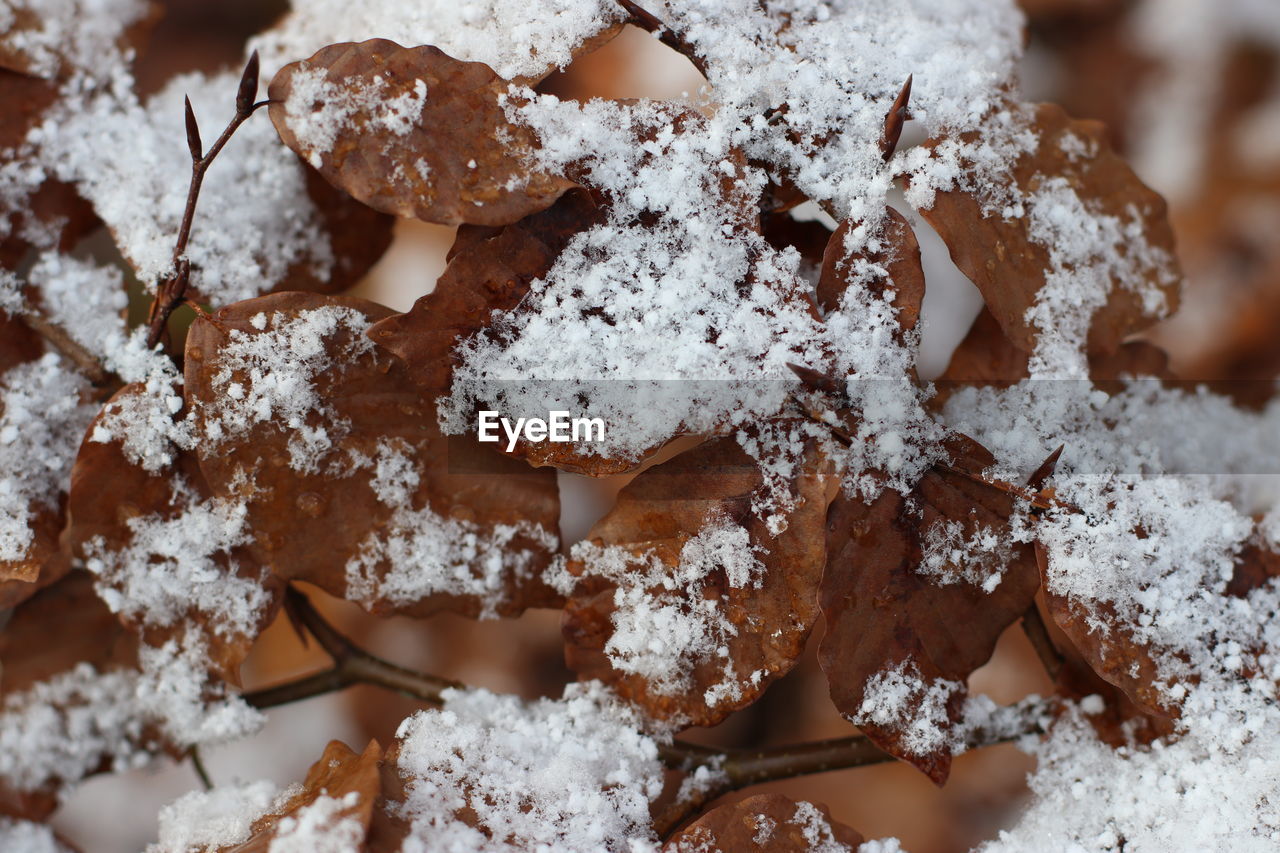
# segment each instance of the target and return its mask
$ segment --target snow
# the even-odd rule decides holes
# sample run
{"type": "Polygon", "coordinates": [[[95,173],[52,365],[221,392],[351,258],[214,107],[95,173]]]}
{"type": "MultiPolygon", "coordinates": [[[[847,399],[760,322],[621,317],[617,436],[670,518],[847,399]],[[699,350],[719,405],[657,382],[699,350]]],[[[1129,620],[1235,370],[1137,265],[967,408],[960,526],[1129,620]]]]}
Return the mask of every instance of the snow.
{"type": "Polygon", "coordinates": [[[0,376],[0,561],[18,561],[23,559],[34,538],[32,520],[41,508],[55,509],[69,479],[71,466],[83,435],[96,407],[81,402],[81,395],[88,387],[87,383],[53,354],[47,354],[37,361],[18,365],[0,376]]]}
{"type": "Polygon", "coordinates": [[[106,54],[116,53],[118,41],[129,27],[146,17],[150,10],[147,0],[19,0],[8,0],[0,11],[0,48],[21,55],[29,65],[29,73],[46,78],[68,73],[73,69],[93,67],[106,54]],[[38,28],[16,27],[18,21],[32,21],[38,28]]]}
{"type": "Polygon", "coordinates": [[[969,525],[957,520],[943,518],[935,521],[923,530],[920,559],[915,568],[918,573],[926,575],[939,585],[964,582],[981,587],[988,595],[998,587],[1014,555],[1013,546],[1007,539],[1004,531],[976,523],[969,525]]]}
{"type": "Polygon", "coordinates": [[[294,814],[280,819],[267,853],[359,853],[366,849],[364,845],[366,829],[358,818],[342,813],[357,805],[360,794],[354,791],[339,799],[323,794],[294,814]]]}
{"type": "MultiPolygon", "coordinates": [[[[46,171],[76,187],[94,206],[144,283],[151,284],[170,272],[174,244],[185,206],[190,163],[185,137],[183,97],[189,95],[205,136],[212,138],[232,116],[239,74],[231,71],[208,77],[199,74],[176,77],[144,104],[131,92],[128,72],[118,67],[113,76],[71,86],[28,137],[46,171]]],[[[209,171],[201,191],[196,222],[186,254],[193,267],[192,284],[204,298],[219,306],[260,294],[281,283],[294,265],[306,266],[325,277],[333,265],[332,253],[306,189],[303,169],[264,116],[254,116],[239,129],[209,171]]]]}
{"type": "Polygon", "coordinates": [[[0,846],[9,853],[68,853],[69,849],[58,841],[49,827],[40,823],[0,816],[0,846]]]}
{"type": "Polygon", "coordinates": [[[953,695],[965,689],[962,683],[941,679],[926,682],[921,676],[918,667],[913,660],[909,659],[890,669],[879,672],[869,678],[864,688],[863,702],[850,719],[855,725],[873,724],[890,728],[899,733],[902,746],[911,755],[924,756],[956,746],[946,705],[953,695]]]}
{"type": "Polygon", "coordinates": [[[1140,211],[1131,204],[1124,219],[1100,212],[1098,201],[1084,202],[1064,177],[1047,177],[1025,201],[1030,239],[1048,250],[1050,265],[1034,305],[1027,312],[1026,321],[1040,330],[1028,367],[1033,378],[1085,379],[1089,374],[1085,346],[1093,314],[1104,305],[1116,285],[1134,292],[1141,298],[1143,313],[1155,319],[1167,315],[1169,306],[1162,289],[1180,280],[1175,262],[1168,252],[1147,243],[1140,211]],[[1148,271],[1156,272],[1156,282],[1147,281],[1148,271]]]}
{"type": "Polygon", "coordinates": [[[570,685],[560,700],[544,699],[529,703],[481,690],[449,690],[442,711],[420,711],[400,725],[398,769],[406,784],[406,798],[399,810],[413,825],[403,853],[449,850],[484,852],[548,849],[577,853],[607,851],[654,851],[658,848],[650,828],[649,803],[662,789],[662,769],[654,740],[638,731],[642,722],[597,682],[570,685]],[[470,807],[474,825],[462,822],[457,812],[470,807]]]}
{"type": "MultiPolygon", "coordinates": [[[[703,597],[704,586],[713,573],[721,570],[730,589],[744,589],[759,586],[764,567],[746,529],[722,516],[712,516],[681,546],[678,565],[669,566],[653,548],[638,553],[621,545],[600,546],[589,540],[573,545],[571,559],[584,563],[583,578],[598,578],[615,584],[613,622],[614,630],[604,649],[615,670],[641,676],[655,693],[673,695],[690,690],[694,666],[708,660],[723,659],[726,680],[707,689],[707,702],[712,705],[732,699],[737,692],[732,658],[726,642],[738,631],[722,611],[719,598],[703,597]]],[[[568,596],[576,579],[552,572],[551,579],[568,596]]]]}
{"type": "Polygon", "coordinates": [[[97,592],[110,609],[135,624],[165,626],[176,624],[196,612],[205,616],[215,632],[227,639],[256,635],[259,619],[271,602],[260,577],[238,577],[239,562],[228,555],[236,546],[247,545],[252,540],[245,524],[246,508],[240,504],[215,498],[200,500],[178,474],[170,476],[177,512],[133,517],[126,522],[132,535],[126,547],[110,551],[101,536],[84,543],[85,567],[98,577],[97,592]]]}
{"type": "Polygon", "coordinates": [[[192,791],[163,807],[159,814],[159,842],[148,846],[147,853],[186,853],[222,849],[248,840],[254,820],[288,798],[290,790],[281,792],[270,781],[259,781],[246,784],[221,786],[208,791],[192,791]]]}
{"type": "Polygon", "coordinates": [[[369,132],[387,132],[399,135],[407,134],[418,122],[428,97],[428,88],[425,80],[415,79],[413,91],[394,97],[386,97],[388,84],[379,76],[367,84],[357,81],[329,82],[327,69],[302,67],[292,75],[289,96],[284,105],[289,127],[301,147],[310,150],[309,161],[317,170],[321,165],[321,154],[331,152],[339,135],[345,132],[353,116],[360,114],[367,116],[364,128],[369,132]]]}
{"type": "Polygon", "coordinates": [[[327,44],[385,38],[406,46],[433,44],[456,59],[486,63],[504,78],[528,77],[539,78],[554,68],[567,66],[576,45],[624,16],[620,6],[610,0],[548,0],[535,4],[495,0],[431,0],[408,7],[394,0],[372,0],[361,5],[360,15],[351,15],[349,5],[337,0],[292,0],[292,11],[275,27],[251,40],[248,48],[260,50],[265,78],[286,63],[307,58],[327,44]]]}
{"type": "Polygon", "coordinates": [[[322,400],[315,387],[317,378],[335,366],[345,364],[374,349],[366,334],[368,319],[356,309],[333,305],[303,311],[292,317],[282,312],[274,312],[267,320],[263,331],[251,333],[232,328],[217,355],[217,372],[211,376],[209,400],[202,403],[202,437],[211,449],[264,423],[274,424],[287,433],[291,469],[311,474],[349,425],[322,400]],[[345,331],[349,340],[337,351],[330,352],[333,337],[345,331]],[[310,423],[318,413],[322,424],[310,423]]]}

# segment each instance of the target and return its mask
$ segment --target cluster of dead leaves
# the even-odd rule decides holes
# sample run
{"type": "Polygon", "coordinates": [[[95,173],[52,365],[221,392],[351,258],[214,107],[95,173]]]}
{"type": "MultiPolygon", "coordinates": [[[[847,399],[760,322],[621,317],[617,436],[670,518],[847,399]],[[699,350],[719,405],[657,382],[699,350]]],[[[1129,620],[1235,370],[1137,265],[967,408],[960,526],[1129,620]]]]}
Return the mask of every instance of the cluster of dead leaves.
{"type": "MultiPolygon", "coordinates": [[[[954,433],[910,491],[885,490],[870,503],[842,491],[820,441],[809,441],[787,484],[794,499],[781,525],[771,526],[753,510],[766,475],[733,438],[714,438],[638,475],[586,537],[595,547],[618,549],[674,572],[686,544],[715,522],[743,530],[762,571],[747,587],[715,572],[696,591],[659,584],[646,592],[666,607],[713,607],[729,624],[724,651],[691,662],[691,689],[673,696],[613,664],[606,649],[617,626],[617,582],[593,572],[589,559],[568,560],[569,592],[563,600],[543,579],[557,552],[546,538],[521,533],[503,543],[497,583],[482,594],[426,585],[413,597],[353,591],[347,567],[373,542],[406,535],[398,509],[461,525],[479,538],[523,524],[555,532],[560,514],[554,468],[599,475],[635,466],[635,460],[593,460],[523,444],[511,457],[439,430],[435,400],[450,389],[456,345],[510,315],[574,236],[600,221],[611,200],[579,175],[546,174],[528,164],[538,140],[505,117],[508,84],[482,64],[456,61],[437,49],[377,41],[334,45],[281,71],[271,85],[271,115],[283,141],[317,169],[312,195],[328,218],[344,283],[364,271],[385,245],[385,221],[369,210],[460,226],[447,268],[434,290],[405,314],[350,297],[283,291],[230,305],[196,322],[185,345],[181,408],[200,439],[156,473],[139,467],[118,442],[82,444],[64,505],[40,529],[32,559],[0,569],[0,603],[16,609],[0,637],[4,697],[86,660],[100,670],[135,664],[138,643],[158,644],[173,627],[116,620],[92,590],[93,578],[67,568],[91,546],[119,552],[135,541],[138,519],[173,519],[213,501],[243,506],[245,537],[208,556],[226,576],[261,584],[274,597],[288,582],[305,581],[381,613],[514,615],[529,606],[563,606],[567,660],[582,678],[599,678],[654,718],[710,726],[753,701],[795,665],[820,614],[827,621],[819,652],[834,704],[879,746],[943,783],[957,748],[965,690],[950,692],[941,744],[922,752],[908,737],[914,718],[885,722],[863,720],[868,685],[877,675],[909,665],[925,684],[963,683],[989,658],[999,634],[1034,608],[1045,570],[1033,544],[1011,545],[993,591],[964,580],[941,584],[921,571],[926,539],[939,526],[1011,540],[1010,518],[1055,505],[1043,482],[1009,485],[987,475],[995,459],[973,439],[954,433]],[[229,359],[228,352],[321,310],[343,310],[360,318],[360,328],[340,327],[321,342],[331,357],[309,382],[323,405],[287,426],[264,418],[227,433],[210,427],[227,400],[272,379],[229,359]],[[294,132],[290,113],[294,75],[319,69],[337,90],[364,91],[379,80],[389,97],[412,95],[424,79],[429,93],[420,122],[401,135],[357,109],[329,150],[314,150],[294,132]],[[385,499],[374,460],[392,447],[407,485],[400,508],[385,499]],[[332,440],[310,467],[291,463],[291,442],[307,431],[332,440]],[[32,632],[54,620],[73,620],[76,631],[32,632]]],[[[953,359],[947,378],[1002,384],[1024,378],[1037,333],[1024,319],[1049,270],[1048,257],[1021,222],[983,215],[981,199],[957,189],[924,213],[986,300],[986,309],[953,359]]],[[[1047,176],[1065,177],[1082,197],[1113,213],[1138,208],[1150,243],[1173,248],[1162,204],[1107,147],[1100,128],[1045,105],[1034,112],[1040,147],[1014,165],[1011,181],[1025,194],[1047,176]],[[1085,138],[1095,154],[1068,158],[1060,141],[1085,138]]],[[[231,850],[264,850],[317,797],[357,794],[341,813],[363,826],[365,850],[397,849],[406,829],[382,805],[399,797],[393,763],[374,743],[361,755],[332,743],[298,794],[253,825],[253,838],[231,850]]],[[[1117,629],[1103,636],[1073,603],[1045,592],[1045,611],[1075,649],[1069,693],[1108,683],[1155,721],[1176,714],[1153,693],[1154,656],[1117,629]]],[[[668,849],[802,850],[807,833],[799,805],[770,794],[712,811],[673,838],[668,849]]],[[[834,232],[784,215],[794,198],[770,204],[754,198],[743,225],[778,246],[794,246],[821,273],[811,304],[815,317],[834,310],[850,283],[844,234],[861,223],[845,222],[834,232]]],[[[1090,327],[1089,354],[1096,379],[1165,370],[1160,351],[1125,339],[1151,322],[1128,289],[1117,287],[1090,327]]],[[[903,216],[891,211],[882,226],[886,251],[863,259],[884,270],[880,293],[891,291],[903,342],[917,324],[925,284],[915,237],[903,216]]],[[[223,636],[213,615],[193,607],[185,620],[205,628],[211,675],[233,682],[258,630],[274,616],[272,604],[247,633],[223,636]]],[[[29,127],[54,96],[43,82],[9,69],[0,73],[0,102],[29,127]]],[[[831,439],[849,441],[858,419],[837,378],[807,372],[803,384],[832,412],[831,439]]],[[[37,357],[42,347],[20,320],[0,316],[0,371],[37,357]]],[[[1262,551],[1241,557],[1240,589],[1277,574],[1275,555],[1262,551]]],[[[856,846],[859,837],[817,813],[833,841],[856,846]]],[[[377,582],[396,570],[385,553],[364,570],[377,582]]],[[[482,559],[462,559],[474,580],[493,568],[482,559]]],[[[116,404],[148,392],[129,384],[112,398],[116,404]]]]}

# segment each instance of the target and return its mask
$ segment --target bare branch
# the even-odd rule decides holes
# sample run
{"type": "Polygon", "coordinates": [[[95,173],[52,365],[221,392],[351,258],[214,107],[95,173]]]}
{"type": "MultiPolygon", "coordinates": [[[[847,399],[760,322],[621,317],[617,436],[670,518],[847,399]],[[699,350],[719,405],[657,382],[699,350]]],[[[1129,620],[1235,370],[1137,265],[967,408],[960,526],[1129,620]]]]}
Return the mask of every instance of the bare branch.
{"type": "Polygon", "coordinates": [[[202,154],[199,129],[189,99],[186,103],[187,140],[192,160],[192,168],[186,204],[172,258],[172,274],[159,282],[149,311],[147,347],[154,347],[162,338],[169,318],[176,309],[187,302],[186,292],[189,284],[190,262],[185,256],[200,192],[205,174],[213,162],[240,126],[268,101],[252,102],[258,87],[258,56],[256,50],[247,63],[238,88],[235,115],[212,146],[202,154]]]}
{"type": "Polygon", "coordinates": [[[687,58],[701,74],[704,78],[708,78],[707,68],[703,59],[681,33],[673,30],[658,18],[631,0],[618,0],[619,5],[630,15],[629,22],[657,36],[659,41],[687,58]]]}

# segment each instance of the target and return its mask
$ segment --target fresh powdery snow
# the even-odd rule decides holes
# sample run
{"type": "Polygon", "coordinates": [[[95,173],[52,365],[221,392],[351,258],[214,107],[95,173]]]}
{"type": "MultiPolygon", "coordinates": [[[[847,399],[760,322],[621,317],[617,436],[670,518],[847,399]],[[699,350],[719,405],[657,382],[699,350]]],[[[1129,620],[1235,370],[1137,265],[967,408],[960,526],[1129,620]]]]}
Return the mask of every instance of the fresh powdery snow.
{"type": "Polygon", "coordinates": [[[245,784],[221,785],[207,791],[192,791],[162,808],[159,814],[159,842],[148,846],[147,853],[187,853],[221,849],[249,840],[253,821],[289,799],[296,791],[291,787],[281,792],[274,783],[264,780],[245,784]]]}
{"type": "Polygon", "coordinates": [[[577,45],[625,16],[621,6],[611,0],[544,0],[535,4],[502,0],[428,0],[407,5],[397,0],[373,0],[361,4],[359,15],[351,14],[350,5],[339,0],[292,0],[292,11],[276,26],[250,41],[250,49],[257,48],[262,56],[264,74],[269,76],[288,62],[307,58],[327,44],[385,38],[405,46],[434,45],[459,60],[484,62],[506,79],[521,77],[539,78],[555,68],[567,66],[577,45]]]}
{"type": "Polygon", "coordinates": [[[95,410],[95,406],[81,401],[89,384],[55,355],[47,354],[39,360],[19,365],[0,375],[0,561],[22,561],[34,539],[32,521],[41,510],[56,510],[60,494],[65,490],[77,449],[95,410]]]}
{"type": "Polygon", "coordinates": [[[1153,650],[1166,700],[1180,705],[1179,731],[1167,741],[1115,750],[1099,742],[1081,715],[1067,715],[1032,752],[1040,761],[1030,783],[1037,796],[1019,822],[984,849],[1018,851],[1032,848],[1149,851],[1216,849],[1272,851],[1280,841],[1280,814],[1274,802],[1280,741],[1280,705],[1277,701],[1280,589],[1273,581],[1238,599],[1224,594],[1240,549],[1255,536],[1266,542],[1273,522],[1256,525],[1251,515],[1259,460],[1275,459],[1280,448],[1280,403],[1258,412],[1243,411],[1213,393],[1166,390],[1153,381],[1135,382],[1112,397],[1082,382],[1028,381],[1004,390],[965,389],[947,401],[946,420],[991,448],[1006,476],[1024,476],[1040,462],[1049,442],[1066,446],[1052,482],[1058,497],[1080,509],[1046,512],[1034,528],[1048,555],[1048,588],[1096,614],[1096,631],[1117,618],[1134,641],[1153,650]]]}
{"type": "Polygon", "coordinates": [[[443,710],[419,712],[401,724],[398,769],[406,784],[406,800],[397,810],[412,823],[411,832],[402,849],[405,853],[433,853],[444,850],[474,853],[527,850],[554,850],[576,853],[657,851],[650,824],[649,804],[662,790],[663,773],[655,740],[639,731],[643,721],[597,682],[569,685],[562,699],[530,702],[481,690],[447,690],[443,710]],[[457,812],[469,809],[475,824],[464,823],[457,812]]]}
{"type": "Polygon", "coordinates": [[[212,400],[204,404],[202,437],[212,447],[241,435],[260,423],[273,423],[289,432],[290,467],[301,472],[314,472],[348,424],[327,406],[313,384],[324,371],[374,349],[366,334],[368,319],[356,309],[331,305],[301,312],[294,318],[280,312],[256,315],[250,322],[258,332],[230,330],[227,341],[218,351],[218,372],[211,377],[212,400]],[[329,339],[346,330],[349,340],[340,352],[330,352],[329,339]],[[318,413],[324,417],[320,426],[308,424],[308,416],[318,413]]]}
{"type": "MultiPolygon", "coordinates": [[[[725,517],[712,517],[681,549],[678,565],[670,567],[652,552],[637,554],[627,547],[612,545],[603,547],[586,540],[574,545],[570,557],[585,564],[584,576],[615,583],[613,622],[614,630],[604,649],[615,670],[641,676],[657,693],[676,694],[689,690],[695,665],[708,660],[722,659],[726,670],[725,683],[708,688],[707,702],[713,704],[734,698],[735,676],[727,641],[737,630],[723,614],[719,600],[701,595],[707,579],[721,569],[730,588],[745,589],[759,585],[764,569],[745,529],[725,517]]],[[[551,579],[567,596],[576,582],[567,572],[551,572],[551,579]]]]}
{"type": "Polygon", "coordinates": [[[46,824],[12,818],[0,817],[0,848],[11,853],[71,853],[71,848],[61,843],[55,836],[52,829],[46,824]]]}

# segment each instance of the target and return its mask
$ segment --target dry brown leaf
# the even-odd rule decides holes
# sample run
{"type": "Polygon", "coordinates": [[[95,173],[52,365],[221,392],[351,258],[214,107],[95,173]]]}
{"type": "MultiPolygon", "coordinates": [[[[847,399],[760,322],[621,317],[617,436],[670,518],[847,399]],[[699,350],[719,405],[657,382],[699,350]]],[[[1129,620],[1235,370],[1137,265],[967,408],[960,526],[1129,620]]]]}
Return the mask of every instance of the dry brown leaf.
{"type": "Polygon", "coordinates": [[[309,59],[283,67],[269,87],[271,117],[283,141],[317,169],[330,182],[377,210],[446,225],[465,223],[503,226],[547,207],[575,184],[564,177],[541,172],[527,164],[526,153],[539,145],[531,129],[508,122],[502,105],[510,84],[482,63],[456,61],[433,46],[407,48],[383,39],[326,46],[309,59]],[[387,121],[383,111],[396,99],[421,105],[407,121],[387,121]],[[318,136],[311,132],[312,121],[335,124],[318,136]]]}
{"type": "MultiPolygon", "coordinates": [[[[9,16],[4,31],[0,33],[0,69],[49,79],[64,78],[77,70],[96,70],[84,67],[85,62],[98,60],[96,55],[75,55],[66,51],[53,50],[53,56],[46,55],[51,41],[45,33],[50,26],[44,17],[50,13],[41,8],[39,0],[10,0],[6,5],[6,11],[9,16]]],[[[115,46],[122,52],[137,51],[146,43],[152,29],[162,16],[163,8],[159,2],[149,2],[145,12],[120,33],[115,46]]],[[[64,48],[73,48],[72,40],[67,40],[64,48]]]]}
{"type": "Polygon", "coordinates": [[[1039,581],[1030,546],[1009,543],[1007,521],[1014,508],[1012,496],[949,469],[979,473],[995,461],[978,443],[956,433],[947,443],[951,461],[930,470],[908,496],[888,489],[871,505],[841,495],[832,506],[827,523],[828,567],[822,583],[822,606],[828,627],[819,649],[819,659],[827,675],[833,704],[881,748],[919,768],[940,785],[948,776],[954,745],[948,738],[960,717],[968,675],[988,660],[1001,633],[1024,613],[1033,600],[1039,581]],[[897,669],[924,682],[913,701],[922,702],[924,690],[936,690],[945,721],[933,720],[930,737],[916,737],[917,708],[902,708],[897,718],[871,722],[867,683],[897,669]],[[977,536],[1007,544],[987,552],[983,549],[955,564],[956,549],[929,544],[972,541],[977,536]],[[964,576],[966,569],[998,570],[1003,562],[1003,576],[991,592],[964,576]],[[926,555],[932,554],[939,578],[920,571],[926,555]],[[944,538],[949,527],[955,535],[944,538]]]}
{"type": "MultiPolygon", "coordinates": [[[[938,192],[932,208],[920,211],[946,243],[955,264],[981,291],[989,309],[1016,348],[1033,352],[1039,332],[1026,318],[1045,282],[1050,265],[1049,248],[1031,240],[1031,217],[1002,218],[999,214],[984,215],[982,201],[967,191],[938,192]]],[[[1033,128],[1039,143],[1035,153],[1022,155],[1012,167],[1012,188],[1025,197],[1035,193],[1048,180],[1063,178],[1084,202],[1097,205],[1102,213],[1125,219],[1135,212],[1146,242],[1173,255],[1174,241],[1163,198],[1140,182],[1126,163],[1111,150],[1105,127],[1097,122],[1072,120],[1060,107],[1049,103],[1036,106],[1033,128]]],[[[1157,318],[1147,314],[1140,294],[1114,280],[1107,303],[1094,314],[1088,336],[1088,351],[1105,354],[1114,352],[1126,336],[1147,327],[1157,318]]],[[[1178,306],[1180,277],[1171,265],[1148,265],[1143,269],[1144,286],[1159,289],[1170,313],[1178,306]]],[[[1118,251],[1131,251],[1127,244],[1118,251]]]]}
{"type": "Polygon", "coordinates": [[[410,376],[428,398],[447,393],[452,383],[455,345],[492,324],[494,312],[506,313],[516,308],[528,293],[530,282],[546,274],[571,237],[599,221],[603,213],[586,191],[576,189],[565,194],[552,206],[496,231],[481,226],[461,227],[450,255],[450,262],[431,293],[419,298],[409,312],[383,319],[370,328],[370,337],[380,346],[399,357],[406,364],[410,376]]]}
{"type": "Polygon", "coordinates": [[[884,249],[851,257],[845,249],[844,242],[850,229],[860,224],[847,219],[832,233],[823,254],[820,280],[817,289],[817,299],[824,312],[832,312],[839,308],[842,295],[850,283],[850,270],[853,265],[867,264],[885,269],[886,275],[876,279],[872,287],[879,294],[893,290],[892,304],[896,307],[898,324],[904,334],[914,329],[918,322],[925,286],[919,246],[913,230],[902,215],[892,208],[886,208],[886,219],[879,239],[884,249]]]}
{"type": "Polygon", "coordinates": [[[1108,602],[1096,602],[1088,607],[1065,596],[1053,593],[1048,582],[1048,558],[1044,548],[1036,543],[1035,556],[1043,582],[1046,608],[1053,621],[1071,641],[1081,657],[1098,676],[1118,688],[1144,712],[1158,718],[1176,718],[1180,711],[1156,685],[1161,682],[1159,668],[1152,650],[1134,639],[1132,632],[1108,602]]]}
{"type": "MultiPolygon", "coordinates": [[[[251,837],[244,842],[218,848],[218,853],[266,853],[278,837],[286,836],[307,809],[323,797],[339,800],[342,806],[327,814],[326,824],[331,827],[340,822],[356,821],[362,829],[362,841],[367,841],[376,812],[382,810],[383,751],[377,741],[371,741],[362,754],[357,754],[343,743],[335,740],[328,743],[320,759],[311,766],[301,790],[272,812],[258,818],[251,827],[251,837]]],[[[362,843],[359,850],[376,853],[377,848],[362,843]]],[[[324,831],[322,826],[311,831],[324,831]]]]}
{"type": "Polygon", "coordinates": [[[787,529],[775,537],[751,504],[763,482],[757,463],[729,438],[713,440],[642,473],[620,492],[616,505],[588,534],[586,550],[575,549],[567,568],[577,583],[563,614],[567,663],[584,679],[599,678],[655,718],[676,720],[692,725],[712,725],[758,698],[770,682],[792,669],[817,616],[817,589],[824,557],[822,527],[833,481],[811,447],[791,486],[800,502],[787,516],[787,529]],[[614,593],[626,582],[599,571],[600,549],[620,549],[633,564],[635,594],[643,594],[653,607],[671,607],[688,619],[694,608],[711,608],[736,631],[723,639],[724,655],[717,650],[679,650],[689,672],[687,689],[671,690],[643,674],[616,669],[606,650],[621,614],[614,593]],[[677,575],[686,543],[724,523],[743,531],[760,564],[759,585],[732,584],[718,553],[696,589],[677,575]],[[675,580],[672,588],[643,580],[646,560],[662,578],[675,580]]]}
{"type": "MultiPolygon", "coordinates": [[[[152,474],[128,460],[119,442],[86,440],[81,446],[72,470],[68,505],[69,521],[66,537],[70,548],[81,560],[127,549],[136,536],[131,521],[176,519],[208,502],[212,495],[193,452],[179,451],[173,463],[152,474]]],[[[223,680],[239,686],[239,669],[257,636],[274,618],[284,584],[267,577],[247,546],[238,546],[209,555],[214,566],[227,577],[238,577],[263,585],[271,600],[249,633],[229,632],[218,613],[203,613],[194,602],[182,616],[169,624],[146,624],[121,613],[121,618],[148,646],[159,647],[172,638],[180,638],[191,624],[200,628],[207,647],[209,668],[223,680]]],[[[91,436],[102,418],[129,398],[145,394],[144,385],[134,383],[119,390],[89,426],[86,435],[91,436]]],[[[126,595],[125,581],[104,576],[98,583],[126,595]]],[[[153,619],[155,614],[147,613],[142,618],[153,619]]]]}
{"type": "Polygon", "coordinates": [[[214,494],[246,503],[255,556],[282,578],[308,580],[336,595],[349,597],[374,611],[424,615],[444,609],[470,614],[510,614],[557,601],[539,577],[554,552],[560,505],[553,471],[535,472],[464,437],[445,437],[402,362],[371,345],[365,336],[369,324],[392,314],[391,310],[357,298],[281,292],[237,303],[193,324],[186,346],[186,390],[204,440],[196,453],[214,494]],[[274,366],[252,369],[228,360],[229,346],[252,346],[258,336],[288,333],[293,324],[321,309],[335,309],[351,323],[335,325],[318,340],[302,339],[317,344],[318,367],[291,373],[300,363],[284,357],[291,344],[279,343],[281,358],[274,366]],[[281,380],[325,402],[322,410],[312,408],[292,426],[276,418],[261,419],[227,398],[227,392],[270,395],[281,380]],[[292,451],[315,436],[318,429],[327,437],[310,464],[292,464],[292,451]],[[217,438],[209,438],[227,413],[249,419],[217,438]]]}
{"type": "Polygon", "coordinates": [[[673,836],[663,848],[663,853],[745,853],[752,850],[761,853],[809,853],[813,851],[856,851],[863,842],[863,837],[853,829],[832,819],[826,807],[806,802],[797,802],[776,792],[757,795],[711,810],[673,836]]]}

